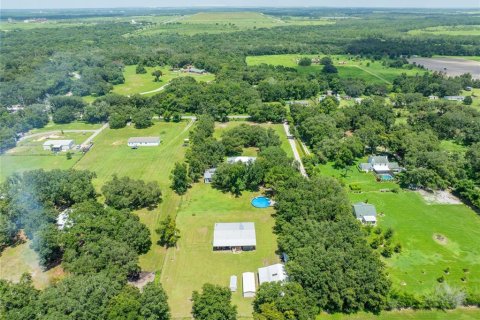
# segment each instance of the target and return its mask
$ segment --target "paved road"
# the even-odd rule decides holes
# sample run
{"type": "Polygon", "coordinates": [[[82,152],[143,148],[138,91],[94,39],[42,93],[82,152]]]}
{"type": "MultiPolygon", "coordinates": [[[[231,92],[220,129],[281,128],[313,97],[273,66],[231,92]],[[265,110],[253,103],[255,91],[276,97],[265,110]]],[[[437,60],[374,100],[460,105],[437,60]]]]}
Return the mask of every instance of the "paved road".
{"type": "Polygon", "coordinates": [[[296,147],[295,140],[293,136],[291,135],[289,126],[287,122],[283,122],[284,129],[286,134],[293,152],[295,160],[299,163],[299,166],[300,172],[304,177],[308,178],[308,176],[304,167],[303,163],[296,147]]]}
{"type": "Polygon", "coordinates": [[[169,83],[166,84],[156,89],[149,91],[145,92],[141,92],[140,95],[143,95],[157,92],[162,91],[165,87],[169,85],[169,83]]]}

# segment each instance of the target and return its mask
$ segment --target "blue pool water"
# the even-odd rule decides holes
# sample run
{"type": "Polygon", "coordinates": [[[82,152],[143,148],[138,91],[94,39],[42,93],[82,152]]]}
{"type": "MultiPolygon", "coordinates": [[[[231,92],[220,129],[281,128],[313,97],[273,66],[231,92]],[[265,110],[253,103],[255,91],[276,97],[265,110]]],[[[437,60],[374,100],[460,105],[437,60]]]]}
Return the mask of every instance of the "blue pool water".
{"type": "Polygon", "coordinates": [[[380,174],[379,176],[382,181],[389,181],[394,180],[394,177],[392,175],[388,174],[380,174]]]}
{"type": "Polygon", "coordinates": [[[254,207],[259,208],[266,208],[270,206],[270,200],[268,197],[262,196],[258,196],[260,197],[255,197],[251,202],[254,207]]]}

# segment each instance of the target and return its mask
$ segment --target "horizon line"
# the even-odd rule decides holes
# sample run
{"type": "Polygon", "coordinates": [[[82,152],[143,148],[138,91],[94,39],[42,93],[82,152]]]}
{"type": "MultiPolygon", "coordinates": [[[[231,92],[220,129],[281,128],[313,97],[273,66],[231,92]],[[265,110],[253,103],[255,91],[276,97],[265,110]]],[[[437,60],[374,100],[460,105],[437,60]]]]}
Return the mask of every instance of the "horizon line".
{"type": "Polygon", "coordinates": [[[239,6],[217,5],[193,5],[189,6],[129,6],[121,7],[123,6],[115,7],[51,7],[11,8],[0,8],[0,11],[9,10],[74,10],[97,9],[101,9],[105,10],[112,9],[179,9],[206,8],[215,9],[219,8],[240,9],[252,9],[275,8],[279,8],[300,9],[305,8],[320,9],[324,8],[333,9],[449,9],[453,10],[458,9],[472,9],[479,10],[480,8],[474,7],[458,7],[442,6],[434,7],[396,6],[387,7],[383,6],[330,6],[326,5],[322,6],[291,6],[287,5],[279,6],[271,6],[267,5],[261,6],[239,6]]]}

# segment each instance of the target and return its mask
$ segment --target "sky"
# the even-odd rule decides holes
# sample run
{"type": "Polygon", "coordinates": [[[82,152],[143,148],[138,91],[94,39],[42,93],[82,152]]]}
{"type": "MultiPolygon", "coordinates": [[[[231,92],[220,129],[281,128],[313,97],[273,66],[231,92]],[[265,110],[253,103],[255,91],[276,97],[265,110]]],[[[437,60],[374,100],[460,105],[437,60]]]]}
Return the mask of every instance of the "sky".
{"type": "Polygon", "coordinates": [[[1,9],[38,9],[71,8],[107,8],[130,7],[199,7],[203,6],[234,7],[300,7],[304,6],[321,7],[404,7],[427,8],[480,8],[480,0],[334,0],[336,1],[328,0],[1,0],[1,9]]]}

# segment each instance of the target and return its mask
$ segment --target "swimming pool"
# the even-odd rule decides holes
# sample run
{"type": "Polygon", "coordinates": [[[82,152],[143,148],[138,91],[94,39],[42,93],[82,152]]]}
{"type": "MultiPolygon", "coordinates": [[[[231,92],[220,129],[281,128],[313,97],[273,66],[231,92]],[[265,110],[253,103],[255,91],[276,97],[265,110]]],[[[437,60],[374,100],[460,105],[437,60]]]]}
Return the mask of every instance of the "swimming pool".
{"type": "Polygon", "coordinates": [[[252,205],[257,208],[266,208],[270,206],[271,202],[269,198],[264,196],[257,196],[259,197],[255,197],[251,202],[252,205]]]}
{"type": "Polygon", "coordinates": [[[378,175],[381,181],[390,181],[394,180],[394,177],[390,174],[381,174],[379,175],[378,175]]]}

